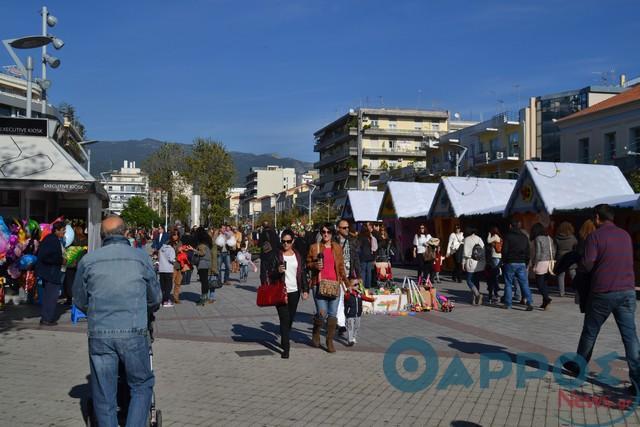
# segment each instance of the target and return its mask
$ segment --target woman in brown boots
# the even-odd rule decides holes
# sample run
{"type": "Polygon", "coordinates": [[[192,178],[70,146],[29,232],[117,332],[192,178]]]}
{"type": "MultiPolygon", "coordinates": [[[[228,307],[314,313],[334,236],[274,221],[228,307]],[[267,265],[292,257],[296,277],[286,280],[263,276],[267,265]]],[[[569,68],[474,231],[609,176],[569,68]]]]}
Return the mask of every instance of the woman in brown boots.
{"type": "Polygon", "coordinates": [[[336,282],[341,286],[339,292],[343,292],[342,285],[345,284],[350,287],[345,270],[342,250],[339,244],[333,242],[333,227],[326,222],[321,228],[321,242],[311,245],[307,258],[307,267],[311,271],[313,291],[316,308],[316,315],[313,321],[313,328],[312,343],[314,347],[320,347],[320,331],[326,317],[327,323],[326,345],[328,352],[332,353],[336,352],[333,341],[337,325],[337,313],[339,298],[320,295],[319,281],[336,282]]]}

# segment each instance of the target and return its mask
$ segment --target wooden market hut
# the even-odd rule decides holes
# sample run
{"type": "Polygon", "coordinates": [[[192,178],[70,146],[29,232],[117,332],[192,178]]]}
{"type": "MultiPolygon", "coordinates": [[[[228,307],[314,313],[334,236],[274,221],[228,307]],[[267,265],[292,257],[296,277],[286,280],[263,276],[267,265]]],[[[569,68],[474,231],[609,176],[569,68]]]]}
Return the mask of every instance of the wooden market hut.
{"type": "Polygon", "coordinates": [[[347,197],[341,213],[341,218],[352,222],[359,223],[372,221],[373,222],[377,222],[378,213],[383,198],[384,192],[380,191],[365,191],[349,190],[347,193],[347,197]]]}
{"type": "Polygon", "coordinates": [[[431,183],[424,183],[392,181],[387,183],[379,210],[378,219],[383,221],[396,245],[396,254],[394,260],[401,263],[412,263],[411,255],[414,235],[419,224],[425,223],[431,231],[432,225],[427,220],[427,215],[438,185],[431,183]]]}
{"type": "MultiPolygon", "coordinates": [[[[516,180],[470,177],[443,177],[439,185],[429,212],[429,217],[435,224],[435,234],[441,239],[441,250],[446,251],[449,236],[454,230],[455,225],[460,224],[463,229],[467,226],[472,226],[478,229],[480,237],[485,238],[491,226],[497,226],[503,231],[506,227],[503,211],[516,184],[516,180]]],[[[450,268],[452,260],[448,259],[445,267],[450,268]]]]}
{"type": "Polygon", "coordinates": [[[517,216],[521,218],[524,228],[529,230],[534,223],[539,222],[546,226],[553,236],[557,226],[564,221],[570,222],[577,232],[585,220],[591,218],[593,206],[604,203],[611,205],[616,211],[615,223],[631,234],[634,244],[634,255],[636,270],[636,280],[640,280],[640,206],[639,195],[635,193],[618,167],[609,165],[583,164],[527,161],[522,171],[504,212],[505,217],[517,216]]]}

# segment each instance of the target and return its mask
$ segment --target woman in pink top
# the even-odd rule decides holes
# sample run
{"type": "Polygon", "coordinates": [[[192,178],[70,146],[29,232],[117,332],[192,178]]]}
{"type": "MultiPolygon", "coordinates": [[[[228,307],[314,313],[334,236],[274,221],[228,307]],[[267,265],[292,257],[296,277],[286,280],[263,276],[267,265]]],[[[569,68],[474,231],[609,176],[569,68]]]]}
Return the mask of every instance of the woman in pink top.
{"type": "Polygon", "coordinates": [[[325,317],[327,318],[327,351],[332,353],[336,351],[333,344],[337,323],[337,311],[339,303],[339,298],[331,298],[320,296],[316,285],[323,279],[339,281],[349,287],[349,282],[346,275],[342,250],[341,246],[337,243],[333,241],[333,229],[331,225],[327,223],[321,227],[321,242],[311,245],[307,258],[307,266],[313,275],[311,284],[314,290],[314,298],[316,306],[316,315],[314,318],[312,341],[314,347],[320,347],[320,330],[323,326],[325,317]]]}

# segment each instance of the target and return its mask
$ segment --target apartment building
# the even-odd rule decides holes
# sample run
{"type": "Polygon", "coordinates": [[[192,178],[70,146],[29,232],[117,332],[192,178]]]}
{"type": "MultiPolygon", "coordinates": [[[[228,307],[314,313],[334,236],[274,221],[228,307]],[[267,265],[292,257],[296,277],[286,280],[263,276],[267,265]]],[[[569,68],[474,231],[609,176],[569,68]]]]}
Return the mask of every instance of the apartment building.
{"type": "Polygon", "coordinates": [[[536,150],[532,143],[536,142],[525,138],[525,121],[520,119],[519,115],[513,112],[505,112],[495,116],[490,119],[449,133],[441,136],[438,151],[433,154],[430,160],[430,170],[437,175],[454,175],[456,171],[456,160],[459,165],[458,175],[464,175],[471,173],[475,176],[501,178],[514,178],[513,173],[518,171],[523,161],[535,156],[536,150]]]}
{"type": "Polygon", "coordinates": [[[147,201],[149,192],[148,181],[148,176],[141,171],[141,169],[136,167],[136,162],[130,162],[125,160],[121,169],[110,172],[103,173],[101,182],[109,196],[109,212],[120,215],[129,200],[133,197],[141,197],[147,201]]]}
{"type": "Polygon", "coordinates": [[[240,205],[242,196],[245,192],[247,188],[241,187],[234,188],[229,188],[227,195],[228,199],[227,200],[229,212],[229,216],[232,218],[236,218],[240,215],[241,211],[240,205]]]}
{"type": "Polygon", "coordinates": [[[360,108],[349,112],[314,133],[315,140],[314,151],[319,152],[319,160],[313,165],[319,172],[317,197],[322,198],[333,198],[344,201],[348,189],[360,190],[375,189],[375,183],[384,171],[411,166],[417,169],[427,169],[427,152],[435,148],[440,135],[449,131],[449,115],[448,111],[430,110],[372,108],[360,108]]]}
{"type": "Polygon", "coordinates": [[[609,164],[618,166],[625,173],[640,169],[640,84],[622,93],[566,117],[556,122],[560,129],[561,157],[561,162],[609,164]]]}
{"type": "Polygon", "coordinates": [[[561,119],[612,97],[620,93],[625,89],[621,86],[598,86],[594,85],[578,89],[536,97],[531,99],[528,106],[535,115],[528,120],[532,126],[529,130],[531,137],[536,139],[537,157],[544,161],[561,161],[560,136],[560,130],[556,122],[561,119]]]}
{"type": "Polygon", "coordinates": [[[275,206],[275,201],[266,203],[264,196],[271,196],[296,186],[297,178],[295,168],[283,168],[279,166],[270,165],[265,167],[253,167],[246,178],[245,191],[239,200],[240,206],[239,215],[246,218],[258,213],[267,211],[275,206]]]}

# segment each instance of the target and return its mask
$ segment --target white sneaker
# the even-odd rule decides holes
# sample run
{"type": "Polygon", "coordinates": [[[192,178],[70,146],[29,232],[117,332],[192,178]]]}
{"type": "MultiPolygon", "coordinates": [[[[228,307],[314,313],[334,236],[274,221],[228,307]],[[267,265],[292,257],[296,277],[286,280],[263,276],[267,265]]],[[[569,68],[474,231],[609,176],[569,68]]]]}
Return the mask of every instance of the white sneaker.
{"type": "Polygon", "coordinates": [[[173,303],[169,302],[165,302],[167,303],[163,303],[162,306],[165,307],[173,307],[173,303]]]}

